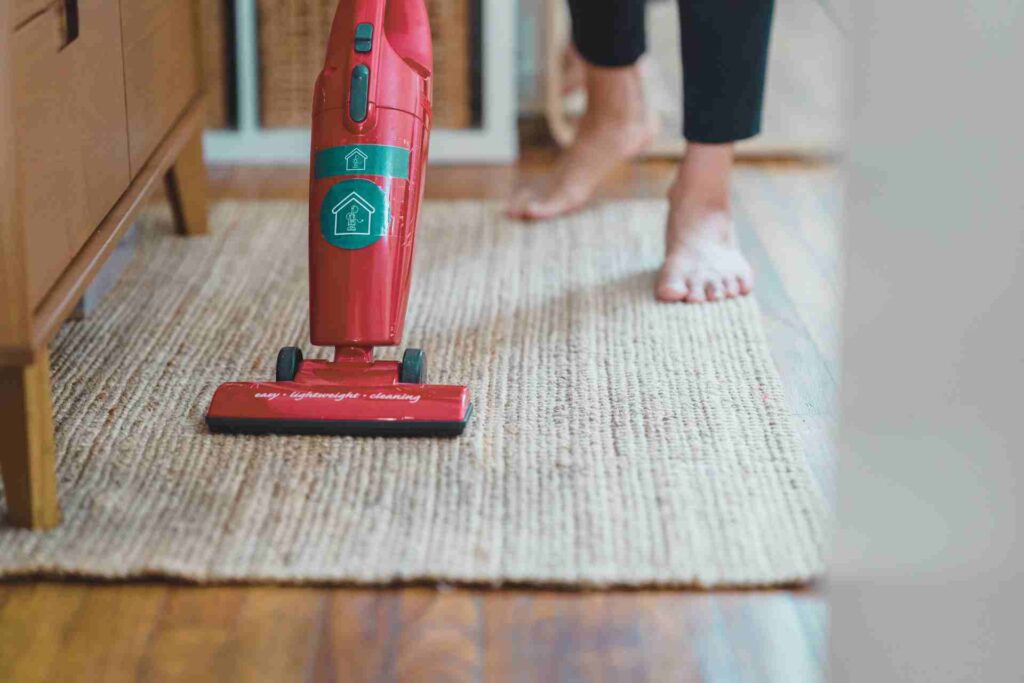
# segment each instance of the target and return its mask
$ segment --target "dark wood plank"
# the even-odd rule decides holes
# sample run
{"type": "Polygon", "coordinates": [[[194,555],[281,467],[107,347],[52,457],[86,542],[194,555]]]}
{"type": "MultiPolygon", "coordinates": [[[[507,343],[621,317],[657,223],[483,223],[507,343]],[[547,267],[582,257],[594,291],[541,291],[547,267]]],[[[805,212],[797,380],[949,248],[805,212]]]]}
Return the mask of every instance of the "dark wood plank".
{"type": "Polygon", "coordinates": [[[151,634],[145,644],[141,660],[137,665],[138,677],[143,680],[201,681],[211,679],[213,673],[221,680],[231,680],[228,676],[232,671],[232,663],[228,655],[248,590],[231,587],[210,587],[190,588],[174,586],[170,589],[167,598],[155,619],[151,634]]]}
{"type": "MultiPolygon", "coordinates": [[[[169,587],[137,584],[89,586],[82,584],[83,600],[59,647],[59,654],[51,671],[49,680],[71,683],[78,681],[108,681],[131,678],[138,672],[146,654],[151,635],[158,622],[170,591],[169,587]]],[[[49,584],[61,593],[67,588],[60,584],[49,584]]]]}
{"type": "Polygon", "coordinates": [[[76,636],[69,626],[75,621],[88,593],[92,588],[85,585],[66,585],[44,582],[36,584],[22,582],[14,587],[0,611],[0,681],[16,681],[20,683],[48,682],[54,678],[54,671],[61,663],[62,653],[69,639],[76,636]]]}
{"type": "Polygon", "coordinates": [[[463,590],[440,590],[418,587],[403,591],[399,608],[393,656],[394,680],[404,682],[440,683],[450,681],[470,682],[481,679],[483,653],[482,640],[482,619],[479,599],[472,592],[463,590]]]}
{"type": "MultiPolygon", "coordinates": [[[[486,595],[482,601],[486,624],[486,679],[520,681],[630,681],[651,680],[646,671],[647,659],[643,646],[642,594],[631,592],[539,592],[516,591],[486,595]]],[[[678,669],[680,676],[686,669],[678,669]]]]}
{"type": "Polygon", "coordinates": [[[301,681],[314,666],[321,620],[326,600],[326,592],[321,590],[289,587],[259,586],[242,589],[229,588],[231,595],[238,594],[243,598],[216,663],[220,681],[301,681]]]}
{"type": "Polygon", "coordinates": [[[335,589],[327,591],[323,610],[318,619],[317,651],[308,681],[341,680],[357,683],[365,681],[394,680],[394,656],[398,629],[400,604],[404,589],[335,589]]]}

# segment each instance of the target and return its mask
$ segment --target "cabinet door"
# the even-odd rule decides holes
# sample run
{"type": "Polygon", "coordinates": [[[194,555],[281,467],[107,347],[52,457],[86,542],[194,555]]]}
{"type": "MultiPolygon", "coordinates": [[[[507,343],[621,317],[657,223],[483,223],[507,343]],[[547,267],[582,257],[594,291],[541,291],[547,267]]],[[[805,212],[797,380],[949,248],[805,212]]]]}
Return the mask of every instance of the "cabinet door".
{"type": "Polygon", "coordinates": [[[198,53],[198,20],[194,0],[121,0],[127,108],[131,171],[133,178],[191,101],[201,91],[198,53]]]}
{"type": "Polygon", "coordinates": [[[36,306],[130,183],[129,174],[119,4],[110,0],[78,0],[78,36],[68,44],[64,1],[49,4],[18,27],[13,36],[17,160],[22,222],[26,235],[28,288],[31,305],[36,306]]]}
{"type": "Polygon", "coordinates": [[[19,27],[44,10],[53,4],[55,0],[13,0],[13,15],[14,27],[19,27]]]}

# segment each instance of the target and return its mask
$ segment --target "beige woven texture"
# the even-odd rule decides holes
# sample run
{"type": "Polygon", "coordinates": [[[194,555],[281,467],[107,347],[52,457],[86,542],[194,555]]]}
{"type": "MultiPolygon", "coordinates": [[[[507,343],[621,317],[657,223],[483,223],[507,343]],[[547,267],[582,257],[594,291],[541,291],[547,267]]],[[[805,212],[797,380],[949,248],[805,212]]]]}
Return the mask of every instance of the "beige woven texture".
{"type": "Polygon", "coordinates": [[[771,585],[806,581],[822,571],[823,506],[803,459],[753,299],[699,306],[657,304],[651,296],[652,273],[659,260],[664,207],[657,202],[621,202],[557,221],[528,226],[504,220],[493,203],[427,203],[422,213],[406,343],[427,348],[432,381],[469,383],[477,410],[464,436],[455,440],[210,435],[202,417],[215,386],[226,380],[269,378],[277,347],[307,339],[306,206],[295,202],[227,202],[212,209],[213,235],[196,239],[174,236],[166,211],[148,214],[136,258],[94,317],[66,325],[51,350],[64,525],[44,535],[0,526],[0,575],[63,574],[109,577],[164,575],[199,581],[384,582],[424,579],[576,585],[771,585]]]}

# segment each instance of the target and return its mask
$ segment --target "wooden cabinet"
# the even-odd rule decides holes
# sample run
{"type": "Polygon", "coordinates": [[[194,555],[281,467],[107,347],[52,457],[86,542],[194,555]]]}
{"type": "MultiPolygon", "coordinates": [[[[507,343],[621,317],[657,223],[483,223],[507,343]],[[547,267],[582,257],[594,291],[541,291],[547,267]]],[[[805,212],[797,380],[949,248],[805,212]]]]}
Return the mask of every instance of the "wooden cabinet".
{"type": "Polygon", "coordinates": [[[12,25],[15,27],[20,27],[34,16],[44,10],[53,6],[54,4],[53,0],[13,0],[13,6],[12,25]]]}
{"type": "Polygon", "coordinates": [[[161,180],[165,182],[181,232],[205,232],[205,172],[202,161],[203,90],[199,54],[198,0],[0,0],[0,435],[0,461],[7,503],[7,522],[41,529],[58,521],[53,465],[54,460],[47,345],[131,222],[149,191],[161,180]]]}
{"type": "Polygon", "coordinates": [[[25,233],[29,304],[35,307],[130,183],[125,108],[125,85],[120,44],[108,38],[119,33],[121,20],[117,2],[106,0],[79,0],[79,36],[67,46],[63,3],[53,4],[18,28],[13,35],[15,127],[23,212],[20,220],[25,233]]]}
{"type": "Polygon", "coordinates": [[[171,124],[179,117],[198,90],[201,77],[199,57],[198,18],[193,0],[121,0],[125,88],[127,103],[128,133],[132,173],[133,177],[149,157],[171,124]]]}

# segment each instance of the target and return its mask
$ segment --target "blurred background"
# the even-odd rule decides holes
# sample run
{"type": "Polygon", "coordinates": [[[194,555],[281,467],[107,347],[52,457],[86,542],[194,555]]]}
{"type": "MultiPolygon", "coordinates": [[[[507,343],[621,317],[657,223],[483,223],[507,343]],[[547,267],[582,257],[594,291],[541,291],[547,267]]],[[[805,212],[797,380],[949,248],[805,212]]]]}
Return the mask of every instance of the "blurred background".
{"type": "MultiPolygon", "coordinates": [[[[434,122],[431,158],[434,162],[504,162],[518,157],[520,121],[528,138],[537,131],[563,144],[571,139],[574,117],[583,109],[582,95],[563,70],[563,54],[568,43],[568,18],[565,0],[523,0],[517,4],[501,0],[427,0],[434,40],[435,79],[434,122]]],[[[336,4],[333,0],[202,0],[203,49],[209,90],[207,160],[217,163],[307,163],[310,86],[322,66],[323,52],[336,4]]],[[[843,25],[841,12],[827,0],[787,0],[777,4],[763,135],[740,146],[745,155],[821,156],[835,153],[840,143],[840,83],[843,25]]],[[[649,52],[644,66],[648,95],[663,121],[663,137],[648,153],[654,156],[675,155],[681,151],[681,85],[677,12],[674,0],[651,0],[648,5],[649,52]]]]}

